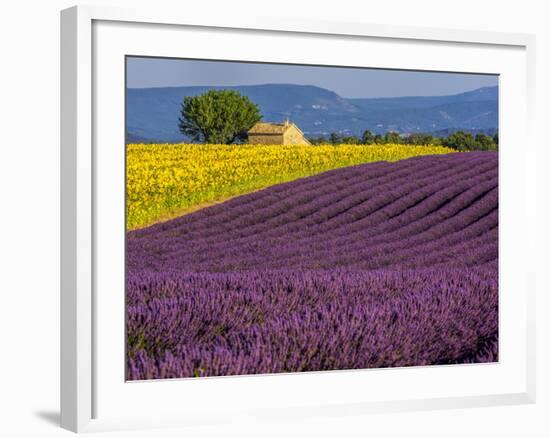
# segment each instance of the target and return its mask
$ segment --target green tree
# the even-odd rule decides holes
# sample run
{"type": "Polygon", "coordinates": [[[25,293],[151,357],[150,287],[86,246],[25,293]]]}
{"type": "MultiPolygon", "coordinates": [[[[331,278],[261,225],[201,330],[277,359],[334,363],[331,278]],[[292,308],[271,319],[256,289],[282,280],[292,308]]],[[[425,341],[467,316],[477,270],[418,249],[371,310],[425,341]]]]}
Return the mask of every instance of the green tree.
{"type": "Polygon", "coordinates": [[[342,138],[338,133],[332,132],[330,135],[329,140],[330,138],[330,143],[334,145],[341,144],[342,138]]]}
{"type": "Polygon", "coordinates": [[[499,136],[497,132],[493,137],[493,141],[498,147],[499,141],[499,136]]]}
{"type": "Polygon", "coordinates": [[[374,143],[374,134],[369,130],[365,130],[363,133],[362,137],[361,142],[366,145],[370,145],[374,143]]]}
{"type": "Polygon", "coordinates": [[[314,145],[321,145],[329,143],[329,142],[325,137],[321,136],[317,137],[312,137],[308,138],[309,142],[314,145]]]}
{"type": "Polygon", "coordinates": [[[407,144],[416,145],[424,145],[433,144],[434,140],[433,136],[431,134],[425,133],[413,133],[406,138],[406,142],[407,144]]]}
{"type": "Polygon", "coordinates": [[[402,142],[399,133],[392,131],[387,131],[384,137],[384,142],[387,144],[398,144],[402,142]]]}
{"type": "Polygon", "coordinates": [[[236,91],[230,90],[210,90],[203,94],[194,97],[186,96],[182,103],[178,126],[181,133],[191,138],[192,141],[220,144],[230,144],[244,139],[248,130],[262,118],[258,106],[236,91]]]}
{"type": "Polygon", "coordinates": [[[476,150],[477,146],[475,139],[471,133],[466,133],[462,131],[458,131],[441,140],[443,145],[460,151],[469,151],[476,150]]]}
{"type": "Polygon", "coordinates": [[[384,137],[382,135],[378,134],[376,134],[374,138],[374,143],[377,144],[383,144],[384,142],[384,137]]]}
{"type": "Polygon", "coordinates": [[[345,136],[340,140],[342,140],[342,144],[347,144],[356,145],[361,143],[360,139],[358,137],[354,136],[345,136]]]}
{"type": "Polygon", "coordinates": [[[496,144],[490,136],[483,134],[477,134],[475,138],[475,140],[477,144],[477,150],[494,150],[498,149],[496,144]]]}

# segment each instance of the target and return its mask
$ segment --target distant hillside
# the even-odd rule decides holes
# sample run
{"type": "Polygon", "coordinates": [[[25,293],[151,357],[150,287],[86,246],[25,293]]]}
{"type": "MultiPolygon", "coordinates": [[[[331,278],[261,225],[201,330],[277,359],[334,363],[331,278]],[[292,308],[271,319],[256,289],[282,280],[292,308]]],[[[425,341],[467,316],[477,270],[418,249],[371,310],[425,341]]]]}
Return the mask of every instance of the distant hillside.
{"type": "Polygon", "coordinates": [[[267,84],[263,85],[227,87],[176,87],[133,89],[127,89],[127,141],[151,142],[179,142],[187,140],[179,132],[177,126],[181,102],[185,96],[195,96],[211,89],[227,88],[236,90],[247,96],[260,107],[264,120],[271,121],[281,121],[288,118],[298,125],[306,135],[311,137],[335,133],[361,135],[364,130],[369,129],[377,134],[392,130],[402,133],[425,132],[441,133],[459,130],[493,133],[498,130],[498,87],[486,87],[460,94],[445,96],[427,96],[357,99],[344,98],[329,90],[314,86],[286,84],[267,84]]]}
{"type": "Polygon", "coordinates": [[[403,97],[381,98],[348,99],[353,103],[365,109],[385,110],[386,109],[427,108],[460,102],[498,101],[498,87],[486,87],[459,94],[439,96],[413,96],[403,97]]]}

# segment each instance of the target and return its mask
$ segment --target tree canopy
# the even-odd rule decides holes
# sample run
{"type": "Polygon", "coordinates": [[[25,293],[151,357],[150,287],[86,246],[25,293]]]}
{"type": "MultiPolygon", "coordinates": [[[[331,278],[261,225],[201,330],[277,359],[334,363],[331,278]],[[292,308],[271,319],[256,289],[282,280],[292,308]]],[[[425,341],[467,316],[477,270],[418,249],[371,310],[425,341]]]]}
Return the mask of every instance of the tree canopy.
{"type": "Polygon", "coordinates": [[[192,141],[219,144],[229,144],[241,141],[246,137],[246,132],[256,123],[261,120],[260,108],[248,98],[233,90],[211,90],[197,96],[186,96],[182,103],[178,126],[181,133],[189,137],[192,141]]]}
{"type": "Polygon", "coordinates": [[[401,136],[398,132],[389,131],[384,134],[375,134],[369,130],[366,130],[361,137],[350,135],[345,136],[340,133],[333,132],[327,137],[322,137],[310,138],[311,143],[315,145],[326,144],[360,144],[364,145],[381,144],[442,145],[460,151],[487,150],[498,150],[498,133],[491,137],[481,132],[475,136],[468,132],[460,131],[452,133],[446,137],[437,137],[430,133],[419,132],[401,136]]]}

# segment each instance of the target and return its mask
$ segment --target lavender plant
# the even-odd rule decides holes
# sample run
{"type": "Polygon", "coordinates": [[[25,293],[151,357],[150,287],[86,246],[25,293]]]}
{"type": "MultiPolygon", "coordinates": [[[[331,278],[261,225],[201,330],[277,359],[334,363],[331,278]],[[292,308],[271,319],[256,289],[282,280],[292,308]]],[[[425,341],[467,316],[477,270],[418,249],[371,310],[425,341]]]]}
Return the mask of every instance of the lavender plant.
{"type": "Polygon", "coordinates": [[[466,153],[418,157],[392,163],[380,162],[339,169],[261,190],[127,235],[127,362],[129,380],[445,364],[498,361],[498,155],[493,152],[466,153]]]}

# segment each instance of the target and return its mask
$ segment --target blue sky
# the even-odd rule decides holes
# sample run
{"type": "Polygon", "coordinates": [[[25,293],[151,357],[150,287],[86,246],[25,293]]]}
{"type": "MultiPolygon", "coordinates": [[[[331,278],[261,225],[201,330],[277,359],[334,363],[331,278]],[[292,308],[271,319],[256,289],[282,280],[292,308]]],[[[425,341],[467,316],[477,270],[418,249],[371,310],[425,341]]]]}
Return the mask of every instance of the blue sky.
{"type": "Polygon", "coordinates": [[[316,66],[311,66],[215,61],[185,60],[177,59],[128,57],[127,62],[127,87],[132,88],[208,85],[215,86],[247,85],[273,83],[287,83],[319,86],[333,91],[344,97],[386,97],[409,96],[426,96],[454,94],[486,86],[498,86],[498,76],[492,75],[412,71],[316,66]]]}

